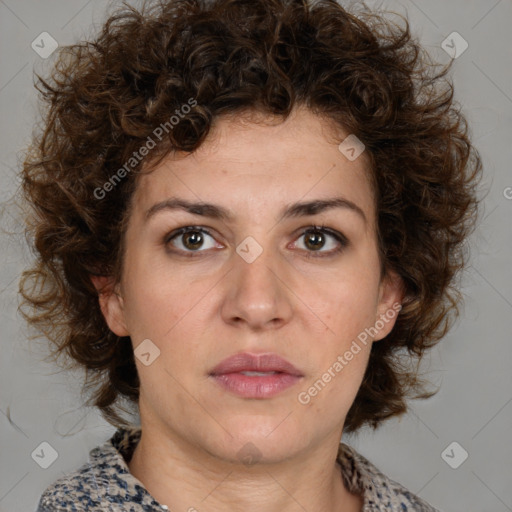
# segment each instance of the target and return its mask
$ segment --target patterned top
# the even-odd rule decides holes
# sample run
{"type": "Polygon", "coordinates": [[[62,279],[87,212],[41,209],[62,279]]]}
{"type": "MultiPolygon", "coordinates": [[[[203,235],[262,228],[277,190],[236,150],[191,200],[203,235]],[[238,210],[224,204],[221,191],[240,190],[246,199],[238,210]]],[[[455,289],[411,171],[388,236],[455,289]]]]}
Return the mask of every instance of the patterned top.
{"type": "MultiPolygon", "coordinates": [[[[40,499],[36,512],[160,512],[169,511],[168,507],[157,502],[145,488],[141,482],[130,473],[127,465],[140,438],[141,432],[140,426],[127,429],[118,429],[110,440],[90,451],[89,461],[74,472],[56,481],[45,490],[40,499]]],[[[375,512],[379,511],[394,512],[440,512],[396,482],[385,476],[369,461],[346,444],[340,443],[337,459],[342,469],[342,476],[347,489],[351,492],[364,495],[364,504],[362,512],[375,512]]]]}

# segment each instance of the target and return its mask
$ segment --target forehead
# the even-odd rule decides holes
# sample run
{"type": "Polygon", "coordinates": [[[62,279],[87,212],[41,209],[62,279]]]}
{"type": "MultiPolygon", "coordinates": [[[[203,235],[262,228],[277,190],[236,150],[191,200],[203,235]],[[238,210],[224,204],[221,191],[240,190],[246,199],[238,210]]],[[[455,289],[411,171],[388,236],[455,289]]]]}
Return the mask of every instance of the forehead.
{"type": "Polygon", "coordinates": [[[133,206],[137,215],[142,215],[157,202],[176,196],[195,202],[223,203],[236,214],[250,218],[258,209],[260,216],[262,208],[275,212],[282,209],[283,204],[290,204],[299,200],[324,199],[341,196],[360,206],[369,220],[373,219],[375,212],[368,157],[364,152],[352,162],[340,150],[338,146],[350,134],[306,109],[295,110],[286,120],[258,114],[247,116],[225,116],[217,119],[208,136],[201,146],[192,153],[177,153],[169,155],[155,167],[140,176],[133,199],[133,206]]]}

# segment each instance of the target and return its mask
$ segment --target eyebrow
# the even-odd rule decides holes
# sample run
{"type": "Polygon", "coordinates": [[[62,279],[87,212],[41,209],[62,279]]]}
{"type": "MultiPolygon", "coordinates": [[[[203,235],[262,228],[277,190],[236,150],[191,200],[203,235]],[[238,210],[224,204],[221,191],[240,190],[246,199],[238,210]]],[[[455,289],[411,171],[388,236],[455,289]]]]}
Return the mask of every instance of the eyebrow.
{"type": "MultiPolygon", "coordinates": [[[[170,198],[153,205],[145,212],[145,220],[146,222],[158,212],[172,210],[182,210],[192,214],[222,220],[226,222],[232,222],[234,218],[233,214],[228,210],[218,205],[202,202],[190,202],[184,199],[170,198]]],[[[306,202],[297,202],[287,206],[282,212],[279,221],[291,218],[314,215],[329,210],[336,208],[342,208],[350,210],[357,213],[366,224],[367,219],[363,210],[355,203],[342,197],[336,197],[328,199],[319,199],[306,202]]]]}

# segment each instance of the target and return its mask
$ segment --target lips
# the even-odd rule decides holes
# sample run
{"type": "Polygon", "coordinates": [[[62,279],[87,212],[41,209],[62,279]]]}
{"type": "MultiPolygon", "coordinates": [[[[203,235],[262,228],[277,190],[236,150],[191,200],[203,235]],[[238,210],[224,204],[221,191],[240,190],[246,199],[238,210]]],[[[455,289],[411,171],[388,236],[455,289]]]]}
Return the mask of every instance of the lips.
{"type": "Polygon", "coordinates": [[[242,353],[227,358],[213,369],[210,376],[217,385],[232,394],[245,399],[269,399],[296,385],[302,380],[303,376],[301,372],[289,362],[276,354],[267,354],[255,355],[247,353],[242,353]]]}
{"type": "Polygon", "coordinates": [[[294,376],[302,377],[303,375],[298,369],[285,359],[273,353],[256,355],[248,353],[240,353],[232,356],[224,360],[215,367],[209,374],[214,376],[226,374],[246,372],[255,372],[268,373],[272,372],[288,374],[294,376]]]}

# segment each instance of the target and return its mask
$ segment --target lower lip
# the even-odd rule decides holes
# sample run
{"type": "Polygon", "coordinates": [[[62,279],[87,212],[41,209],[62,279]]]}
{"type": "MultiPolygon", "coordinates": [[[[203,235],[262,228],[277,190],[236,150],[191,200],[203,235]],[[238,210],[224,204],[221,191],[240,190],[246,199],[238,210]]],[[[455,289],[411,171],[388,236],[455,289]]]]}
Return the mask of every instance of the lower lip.
{"type": "Polygon", "coordinates": [[[229,391],[239,396],[247,398],[268,398],[276,395],[300,381],[302,377],[283,373],[270,374],[265,376],[248,376],[241,373],[231,373],[227,374],[221,374],[212,376],[216,382],[229,391]]]}

